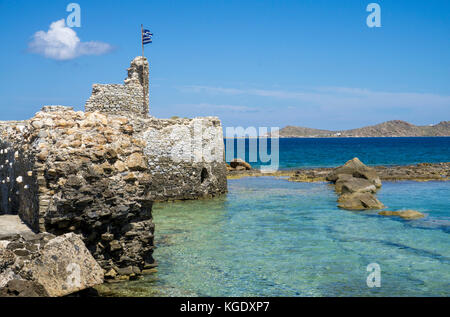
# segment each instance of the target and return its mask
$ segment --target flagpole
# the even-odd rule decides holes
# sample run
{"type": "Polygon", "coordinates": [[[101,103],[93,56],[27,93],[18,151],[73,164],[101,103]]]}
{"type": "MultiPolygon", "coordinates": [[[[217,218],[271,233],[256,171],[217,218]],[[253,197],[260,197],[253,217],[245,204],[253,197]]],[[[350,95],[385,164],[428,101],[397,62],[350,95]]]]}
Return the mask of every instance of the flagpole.
{"type": "Polygon", "coordinates": [[[143,24],[141,24],[141,35],[142,51],[142,57],[144,57],[144,49],[143,34],[143,24]]]}
{"type": "MultiPolygon", "coordinates": [[[[145,110],[146,106],[146,99],[145,82],[145,77],[142,78],[143,82],[142,82],[143,84],[142,86],[143,90],[143,107],[145,110]]],[[[143,24],[141,24],[141,35],[142,53],[142,57],[144,57],[144,45],[143,28],[143,24]]],[[[147,113],[146,113],[147,115],[149,114],[147,113]]]]}

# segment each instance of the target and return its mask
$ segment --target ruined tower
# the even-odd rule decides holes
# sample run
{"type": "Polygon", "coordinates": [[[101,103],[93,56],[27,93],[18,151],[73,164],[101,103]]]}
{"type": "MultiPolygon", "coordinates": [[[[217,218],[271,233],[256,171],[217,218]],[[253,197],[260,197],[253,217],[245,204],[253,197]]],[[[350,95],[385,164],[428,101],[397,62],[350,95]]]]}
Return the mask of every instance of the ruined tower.
{"type": "Polygon", "coordinates": [[[98,111],[106,113],[124,113],[148,116],[149,112],[149,65],[148,61],[145,57],[139,56],[133,59],[129,68],[127,69],[128,75],[123,84],[94,84],[91,96],[84,107],[87,112],[98,111]]]}

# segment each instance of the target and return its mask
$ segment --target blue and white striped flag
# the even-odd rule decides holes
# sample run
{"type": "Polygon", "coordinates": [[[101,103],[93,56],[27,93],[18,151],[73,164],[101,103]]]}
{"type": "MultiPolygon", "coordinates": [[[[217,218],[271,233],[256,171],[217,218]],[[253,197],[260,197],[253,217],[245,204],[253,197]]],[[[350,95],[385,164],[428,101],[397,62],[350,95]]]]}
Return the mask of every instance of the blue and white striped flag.
{"type": "Polygon", "coordinates": [[[142,37],[142,41],[143,45],[147,44],[152,43],[152,37],[153,35],[149,30],[145,29],[143,31],[142,37]]]}

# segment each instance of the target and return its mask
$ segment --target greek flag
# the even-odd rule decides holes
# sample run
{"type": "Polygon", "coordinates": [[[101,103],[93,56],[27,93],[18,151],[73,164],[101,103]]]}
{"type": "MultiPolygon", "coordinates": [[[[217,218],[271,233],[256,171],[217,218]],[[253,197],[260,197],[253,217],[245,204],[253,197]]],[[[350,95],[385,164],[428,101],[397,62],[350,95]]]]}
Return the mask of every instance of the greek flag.
{"type": "Polygon", "coordinates": [[[153,34],[148,30],[144,29],[143,32],[142,37],[142,41],[144,45],[147,44],[152,43],[152,38],[153,34]]]}

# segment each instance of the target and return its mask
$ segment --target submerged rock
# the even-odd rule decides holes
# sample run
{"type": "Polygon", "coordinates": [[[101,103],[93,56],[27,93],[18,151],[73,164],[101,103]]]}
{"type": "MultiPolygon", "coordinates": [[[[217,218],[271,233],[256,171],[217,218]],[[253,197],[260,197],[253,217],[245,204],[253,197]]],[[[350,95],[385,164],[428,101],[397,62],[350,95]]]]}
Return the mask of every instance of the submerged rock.
{"type": "Polygon", "coordinates": [[[338,207],[341,208],[351,210],[379,209],[382,209],[386,207],[371,193],[367,192],[360,193],[359,191],[355,193],[347,193],[340,196],[338,200],[338,207]]]}
{"type": "Polygon", "coordinates": [[[411,220],[423,218],[425,217],[425,215],[417,211],[413,210],[403,210],[401,211],[382,211],[378,213],[379,215],[388,216],[398,216],[406,220],[411,220]]]}

